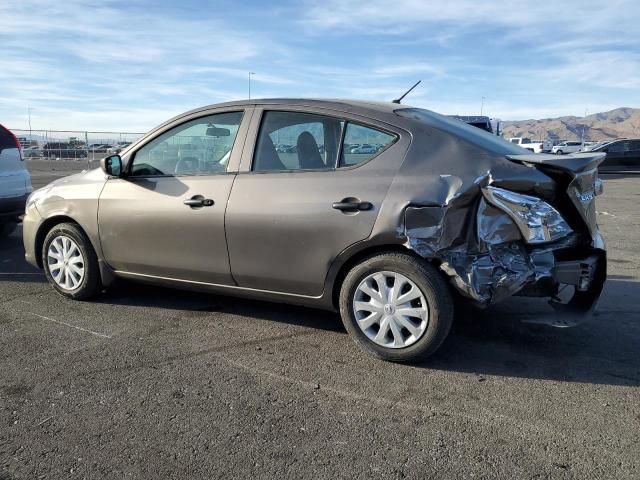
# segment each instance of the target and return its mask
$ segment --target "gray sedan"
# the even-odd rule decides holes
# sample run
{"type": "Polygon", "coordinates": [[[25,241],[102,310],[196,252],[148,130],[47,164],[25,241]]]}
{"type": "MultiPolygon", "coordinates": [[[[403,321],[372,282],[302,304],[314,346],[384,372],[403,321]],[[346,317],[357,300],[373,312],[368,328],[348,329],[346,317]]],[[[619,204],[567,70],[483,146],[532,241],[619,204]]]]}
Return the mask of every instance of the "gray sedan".
{"type": "Polygon", "coordinates": [[[200,108],[171,119],[119,153],[103,159],[101,168],[61,179],[31,194],[24,221],[26,259],[44,270],[53,288],[65,297],[82,300],[94,297],[119,278],[156,284],[337,310],[354,339],[374,356],[393,361],[409,361],[432,354],[446,338],[454,318],[454,308],[469,302],[482,309],[513,295],[547,297],[558,313],[537,321],[567,326],[587,317],[600,297],[606,275],[605,247],[596,223],[595,196],[602,191],[596,168],[605,156],[598,153],[575,156],[536,155],[483,131],[429,111],[397,104],[298,99],[233,102],[200,108]],[[345,145],[380,145],[373,149],[352,154],[345,145]]]}

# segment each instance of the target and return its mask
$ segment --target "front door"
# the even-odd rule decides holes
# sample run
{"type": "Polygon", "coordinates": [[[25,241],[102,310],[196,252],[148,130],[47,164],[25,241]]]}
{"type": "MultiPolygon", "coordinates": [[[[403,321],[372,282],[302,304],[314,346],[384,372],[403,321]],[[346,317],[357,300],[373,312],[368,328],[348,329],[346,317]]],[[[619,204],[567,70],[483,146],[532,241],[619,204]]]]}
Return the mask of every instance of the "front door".
{"type": "MultiPolygon", "coordinates": [[[[310,296],[321,296],[329,267],[338,254],[351,245],[369,236],[396,170],[406,152],[406,143],[398,142],[399,134],[368,126],[361,125],[336,117],[301,112],[267,111],[263,116],[250,170],[238,174],[230,197],[226,220],[227,236],[232,273],[237,284],[242,287],[310,296]]],[[[251,132],[258,129],[255,121],[251,132]]]]}
{"type": "Polygon", "coordinates": [[[155,136],[133,152],[126,167],[127,175],[123,178],[112,178],[107,181],[99,199],[98,218],[101,246],[105,260],[115,270],[139,275],[218,284],[232,284],[224,227],[225,210],[235,175],[227,168],[239,154],[243,141],[235,141],[243,119],[243,112],[225,112],[192,119],[171,128],[155,136]]]}

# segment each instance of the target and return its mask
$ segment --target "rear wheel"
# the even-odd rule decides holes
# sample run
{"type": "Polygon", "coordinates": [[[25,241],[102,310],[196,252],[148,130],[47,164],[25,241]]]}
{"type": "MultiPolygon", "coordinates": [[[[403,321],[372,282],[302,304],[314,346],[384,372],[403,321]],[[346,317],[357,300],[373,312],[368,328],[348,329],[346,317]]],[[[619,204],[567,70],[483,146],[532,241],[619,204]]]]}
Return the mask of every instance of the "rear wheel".
{"type": "Polygon", "coordinates": [[[340,313],[346,329],[361,347],[376,357],[386,360],[404,362],[425,358],[435,352],[449,333],[453,320],[453,304],[449,287],[434,267],[425,261],[407,254],[389,253],[370,257],[354,267],[347,275],[342,286],[340,296],[340,313]]]}
{"type": "Polygon", "coordinates": [[[88,238],[78,225],[71,223],[64,223],[55,226],[49,231],[45,239],[42,252],[42,261],[46,277],[55,290],[65,297],[82,300],[95,296],[101,288],[97,256],[88,238]]]}

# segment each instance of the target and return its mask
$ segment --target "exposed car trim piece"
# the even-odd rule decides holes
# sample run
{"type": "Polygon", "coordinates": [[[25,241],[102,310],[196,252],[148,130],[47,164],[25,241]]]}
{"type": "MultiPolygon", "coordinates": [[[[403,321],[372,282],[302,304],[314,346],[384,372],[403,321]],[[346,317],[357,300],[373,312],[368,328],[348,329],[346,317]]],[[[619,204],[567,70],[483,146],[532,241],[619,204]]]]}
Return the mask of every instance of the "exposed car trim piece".
{"type": "Polygon", "coordinates": [[[114,270],[114,274],[122,276],[129,277],[145,278],[165,281],[190,284],[225,289],[261,293],[272,295],[288,296],[313,300],[320,300],[324,295],[312,296],[267,290],[244,287],[211,283],[205,282],[187,280],[168,277],[156,276],[123,271],[114,270]]]}

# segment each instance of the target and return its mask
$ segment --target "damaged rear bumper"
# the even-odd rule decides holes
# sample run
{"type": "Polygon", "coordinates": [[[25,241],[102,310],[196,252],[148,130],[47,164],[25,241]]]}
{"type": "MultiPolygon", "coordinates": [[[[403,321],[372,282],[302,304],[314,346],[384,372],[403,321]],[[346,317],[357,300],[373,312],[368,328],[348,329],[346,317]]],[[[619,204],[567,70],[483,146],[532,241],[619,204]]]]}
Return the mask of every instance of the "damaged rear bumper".
{"type": "Polygon", "coordinates": [[[486,254],[472,255],[458,251],[442,252],[443,260],[440,267],[450,278],[457,290],[482,308],[514,295],[533,297],[548,297],[553,310],[547,314],[523,315],[523,321],[564,327],[576,325],[588,319],[597,312],[597,304],[602,292],[606,278],[606,250],[598,232],[598,242],[602,247],[591,246],[587,248],[571,245],[571,239],[541,248],[528,248],[521,242],[513,242],[490,248],[486,254]]]}
{"type": "Polygon", "coordinates": [[[565,327],[583,322],[594,314],[606,279],[606,252],[604,242],[595,222],[589,232],[571,233],[557,241],[534,244],[528,243],[511,217],[481,197],[473,199],[458,199],[457,203],[446,206],[408,207],[405,211],[404,235],[407,241],[406,246],[425,258],[432,260],[447,274],[456,290],[479,307],[486,307],[514,295],[549,298],[549,304],[554,308],[547,314],[522,314],[522,321],[565,327]]]}

